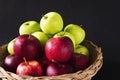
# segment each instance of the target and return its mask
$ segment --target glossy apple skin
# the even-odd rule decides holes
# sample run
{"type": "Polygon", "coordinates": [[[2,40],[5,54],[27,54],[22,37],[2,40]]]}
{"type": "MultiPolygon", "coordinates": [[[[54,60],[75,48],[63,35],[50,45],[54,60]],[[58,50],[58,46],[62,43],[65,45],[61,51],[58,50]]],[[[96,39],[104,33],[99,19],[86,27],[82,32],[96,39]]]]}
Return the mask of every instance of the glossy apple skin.
{"type": "Polygon", "coordinates": [[[40,44],[39,40],[35,37],[31,35],[21,35],[17,37],[14,43],[14,48],[13,46],[14,50],[14,54],[23,58],[24,57],[28,60],[34,59],[40,55],[41,44],[40,44]]]}
{"type": "Polygon", "coordinates": [[[75,41],[75,44],[79,44],[84,40],[86,35],[85,31],[81,26],[74,24],[68,24],[64,29],[64,31],[71,33],[74,37],[75,41]]]}
{"type": "Polygon", "coordinates": [[[40,58],[39,57],[38,62],[40,62],[43,67],[43,75],[46,75],[46,68],[47,68],[50,63],[51,65],[51,61],[50,61],[45,57],[47,56],[44,56],[40,58]]]}
{"type": "Polygon", "coordinates": [[[75,48],[75,40],[73,35],[68,32],[62,31],[61,31],[57,33],[52,37],[56,38],[57,37],[64,36],[69,37],[72,41],[75,48]]]}
{"type": "Polygon", "coordinates": [[[48,60],[53,61],[62,62],[66,62],[72,57],[74,50],[74,46],[71,39],[67,37],[63,36],[65,37],[50,38],[47,42],[45,48],[45,54],[48,59],[48,60]]]}
{"type": "Polygon", "coordinates": [[[49,38],[49,36],[43,32],[37,31],[38,32],[34,32],[32,35],[36,37],[40,42],[43,50],[44,48],[44,47],[49,38]]]}
{"type": "Polygon", "coordinates": [[[85,55],[81,54],[77,54],[75,52],[70,61],[70,62],[73,67],[75,70],[75,71],[82,70],[86,69],[89,65],[89,57],[85,55]]]}
{"type": "Polygon", "coordinates": [[[22,23],[20,27],[19,28],[19,33],[20,35],[27,34],[32,34],[32,33],[37,31],[41,31],[40,24],[36,21],[25,21],[27,22],[22,23]]]}
{"type": "Polygon", "coordinates": [[[63,20],[60,14],[56,12],[50,12],[46,13],[41,19],[40,22],[40,26],[43,32],[50,35],[53,35],[58,32],[62,30],[63,28],[63,20]]]}
{"type": "Polygon", "coordinates": [[[7,49],[9,53],[10,54],[14,54],[13,46],[14,44],[15,39],[11,40],[8,44],[7,49]]]}
{"type": "Polygon", "coordinates": [[[16,73],[16,74],[20,75],[24,75],[35,76],[39,76],[43,75],[42,65],[37,61],[35,60],[30,61],[26,62],[28,63],[24,62],[20,63],[17,68],[16,73]]]}
{"type": "Polygon", "coordinates": [[[89,52],[88,48],[84,46],[79,44],[78,46],[77,44],[74,50],[74,53],[78,54],[82,54],[88,56],[89,58],[89,52]]]}
{"type": "Polygon", "coordinates": [[[16,70],[18,65],[24,60],[20,57],[18,56],[16,56],[13,54],[11,55],[9,55],[5,57],[4,62],[4,66],[6,70],[10,71],[15,73],[16,70]]]}
{"type": "Polygon", "coordinates": [[[73,69],[69,64],[65,63],[67,64],[63,64],[57,63],[58,64],[54,63],[52,63],[47,67],[46,71],[46,75],[49,76],[55,76],[65,74],[72,73],[73,71],[73,69]]]}

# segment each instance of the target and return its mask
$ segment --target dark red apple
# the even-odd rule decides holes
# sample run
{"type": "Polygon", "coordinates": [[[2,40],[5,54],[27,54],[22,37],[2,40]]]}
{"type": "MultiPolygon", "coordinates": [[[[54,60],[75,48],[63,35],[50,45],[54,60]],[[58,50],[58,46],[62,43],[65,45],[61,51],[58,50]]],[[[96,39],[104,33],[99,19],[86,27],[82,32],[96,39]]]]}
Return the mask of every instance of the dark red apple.
{"type": "Polygon", "coordinates": [[[42,57],[37,61],[40,62],[43,67],[43,75],[46,75],[46,69],[51,62],[52,61],[50,61],[45,57],[47,56],[44,56],[42,57]]]}
{"type": "Polygon", "coordinates": [[[14,43],[13,50],[14,48],[14,54],[21,57],[24,57],[28,60],[34,59],[39,55],[40,55],[41,44],[40,43],[37,38],[31,35],[26,35],[28,34],[24,35],[21,35],[17,37],[14,43]]]}
{"type": "Polygon", "coordinates": [[[74,67],[75,71],[82,70],[86,69],[89,65],[89,57],[85,55],[81,54],[78,54],[74,53],[74,54],[70,61],[71,65],[74,67]]]}
{"type": "Polygon", "coordinates": [[[39,62],[35,60],[33,60],[26,62],[26,61],[19,64],[16,71],[16,74],[20,75],[24,75],[35,76],[39,76],[43,75],[43,71],[42,66],[39,62]]]}
{"type": "Polygon", "coordinates": [[[4,65],[5,69],[11,72],[14,72],[14,74],[16,70],[18,65],[24,60],[20,57],[13,54],[14,55],[9,55],[5,57],[4,61],[4,65]]]}
{"type": "Polygon", "coordinates": [[[46,43],[45,47],[45,51],[46,57],[49,59],[47,60],[53,61],[62,62],[66,62],[72,57],[74,49],[74,47],[71,39],[67,37],[64,36],[62,37],[50,38],[46,43]]]}
{"type": "Polygon", "coordinates": [[[65,63],[67,64],[63,63],[65,64],[57,63],[58,64],[54,63],[52,63],[47,67],[46,71],[46,75],[49,76],[55,76],[64,74],[68,74],[73,72],[73,69],[69,64],[65,63]]]}

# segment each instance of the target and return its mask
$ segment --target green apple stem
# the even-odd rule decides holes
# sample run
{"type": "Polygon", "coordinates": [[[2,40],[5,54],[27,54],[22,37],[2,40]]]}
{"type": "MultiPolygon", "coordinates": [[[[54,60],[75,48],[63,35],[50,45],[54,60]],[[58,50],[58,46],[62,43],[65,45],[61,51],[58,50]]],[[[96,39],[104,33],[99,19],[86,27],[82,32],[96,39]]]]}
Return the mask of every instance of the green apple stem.
{"type": "Polygon", "coordinates": [[[29,63],[24,56],[23,59],[28,66],[29,63]]]}
{"type": "Polygon", "coordinates": [[[63,37],[65,35],[66,31],[64,31],[63,33],[63,37]]]}

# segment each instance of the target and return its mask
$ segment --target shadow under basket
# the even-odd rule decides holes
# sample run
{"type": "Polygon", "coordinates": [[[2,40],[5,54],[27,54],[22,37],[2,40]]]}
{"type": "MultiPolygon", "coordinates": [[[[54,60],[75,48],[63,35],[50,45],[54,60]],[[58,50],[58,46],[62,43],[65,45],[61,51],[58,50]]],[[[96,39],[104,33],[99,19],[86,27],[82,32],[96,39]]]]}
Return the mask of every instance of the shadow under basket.
{"type": "Polygon", "coordinates": [[[4,45],[0,47],[0,78],[8,80],[91,80],[93,76],[95,76],[98,71],[99,71],[103,64],[103,58],[101,50],[101,48],[96,45],[91,41],[87,40],[86,40],[82,42],[82,45],[86,46],[88,49],[90,53],[90,64],[86,69],[77,71],[78,72],[67,74],[65,74],[57,76],[42,76],[36,77],[21,75],[17,75],[14,73],[6,71],[3,67],[3,65],[2,67],[4,57],[8,55],[7,48],[7,44],[4,44],[4,45]]]}

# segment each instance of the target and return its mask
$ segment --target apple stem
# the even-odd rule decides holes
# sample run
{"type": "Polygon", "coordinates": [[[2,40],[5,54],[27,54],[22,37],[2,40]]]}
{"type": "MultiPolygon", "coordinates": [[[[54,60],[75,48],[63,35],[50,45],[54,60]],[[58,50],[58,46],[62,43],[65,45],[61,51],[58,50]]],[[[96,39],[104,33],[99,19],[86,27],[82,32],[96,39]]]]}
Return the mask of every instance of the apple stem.
{"type": "Polygon", "coordinates": [[[47,16],[42,16],[46,19],[49,17],[47,16]]]}
{"type": "Polygon", "coordinates": [[[25,57],[23,57],[23,59],[27,65],[29,64],[25,57]]]}
{"type": "Polygon", "coordinates": [[[66,31],[64,31],[63,36],[65,35],[66,31]]]}

